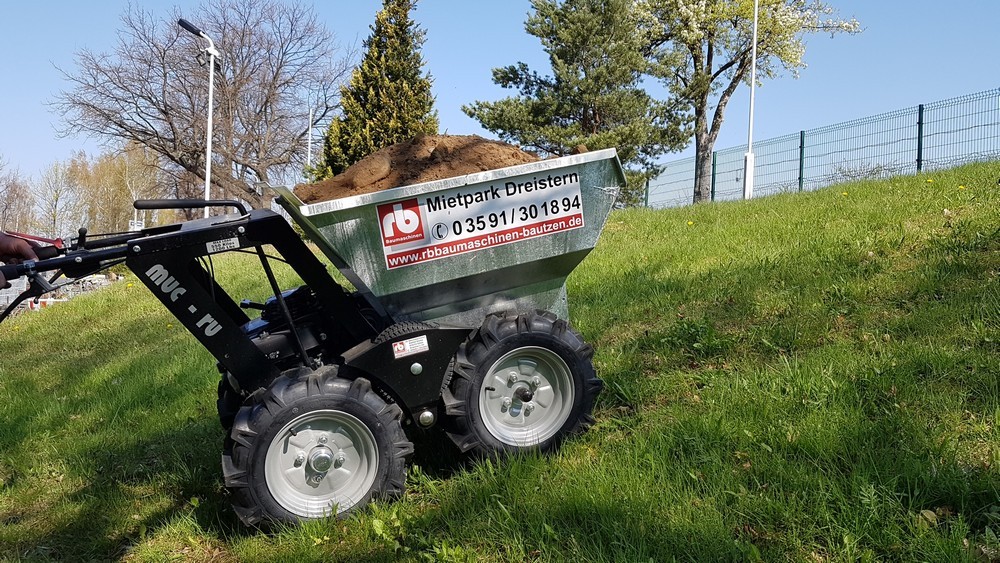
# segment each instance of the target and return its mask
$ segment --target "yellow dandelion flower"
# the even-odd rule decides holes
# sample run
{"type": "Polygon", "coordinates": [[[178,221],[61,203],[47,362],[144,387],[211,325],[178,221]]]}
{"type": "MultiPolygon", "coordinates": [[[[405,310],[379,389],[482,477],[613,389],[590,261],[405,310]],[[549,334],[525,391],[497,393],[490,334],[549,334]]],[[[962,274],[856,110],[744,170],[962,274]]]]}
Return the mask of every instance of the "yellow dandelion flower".
{"type": "Polygon", "coordinates": [[[130,288],[134,286],[133,285],[132,283],[128,283],[126,286],[126,288],[130,288]]]}
{"type": "Polygon", "coordinates": [[[957,188],[960,190],[965,190],[967,186],[961,185],[957,188]]]}
{"type": "Polygon", "coordinates": [[[842,192],[842,196],[848,196],[848,192],[842,192]]]}
{"type": "Polygon", "coordinates": [[[173,324],[171,323],[167,323],[166,328],[169,329],[173,328],[173,324]]]}
{"type": "Polygon", "coordinates": [[[688,221],[687,224],[689,226],[691,226],[695,223],[692,221],[688,221]]]}
{"type": "Polygon", "coordinates": [[[930,178],[925,181],[928,183],[933,183],[934,180],[930,178]]]}

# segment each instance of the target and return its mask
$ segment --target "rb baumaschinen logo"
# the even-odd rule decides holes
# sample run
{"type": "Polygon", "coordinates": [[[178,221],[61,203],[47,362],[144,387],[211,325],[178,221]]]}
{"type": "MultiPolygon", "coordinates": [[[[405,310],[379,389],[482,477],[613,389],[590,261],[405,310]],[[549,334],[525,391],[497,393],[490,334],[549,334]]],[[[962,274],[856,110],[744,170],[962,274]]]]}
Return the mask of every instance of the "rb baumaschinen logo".
{"type": "Polygon", "coordinates": [[[416,198],[402,201],[379,205],[377,210],[384,246],[391,246],[425,239],[424,229],[422,223],[419,203],[416,198]]]}

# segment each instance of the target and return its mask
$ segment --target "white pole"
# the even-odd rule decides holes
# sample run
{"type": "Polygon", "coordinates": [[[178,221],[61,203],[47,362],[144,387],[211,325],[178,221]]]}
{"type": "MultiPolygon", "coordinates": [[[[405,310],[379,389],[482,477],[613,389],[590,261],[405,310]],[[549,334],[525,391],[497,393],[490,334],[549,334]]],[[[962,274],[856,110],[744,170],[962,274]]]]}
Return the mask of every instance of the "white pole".
{"type": "MultiPolygon", "coordinates": [[[[205,197],[206,202],[211,199],[210,193],[212,152],[213,128],[214,98],[214,75],[215,59],[219,54],[214,45],[214,43],[206,34],[202,33],[202,35],[209,43],[209,47],[205,50],[209,55],[209,80],[207,128],[206,151],[205,197]]],[[[209,209],[207,206],[204,211],[204,217],[209,218],[209,209]]]]}
{"type": "Polygon", "coordinates": [[[756,74],[757,42],[758,20],[759,0],[754,0],[754,9],[752,39],[751,56],[751,72],[750,95],[747,151],[745,155],[744,168],[744,199],[747,200],[751,199],[753,194],[754,168],[753,137],[753,128],[756,74]]]}
{"type": "MultiPolygon", "coordinates": [[[[193,34],[208,41],[209,45],[205,50],[209,57],[209,75],[208,106],[206,144],[205,201],[210,200],[211,164],[213,128],[215,58],[221,55],[215,47],[213,40],[203,31],[184,19],[179,19],[178,23],[181,27],[193,34]]],[[[204,208],[204,217],[209,218],[209,207],[204,208]]]]}
{"type": "Polygon", "coordinates": [[[310,102],[308,135],[307,140],[307,167],[311,165],[311,159],[312,137],[313,128],[312,124],[314,112],[310,102]]]}

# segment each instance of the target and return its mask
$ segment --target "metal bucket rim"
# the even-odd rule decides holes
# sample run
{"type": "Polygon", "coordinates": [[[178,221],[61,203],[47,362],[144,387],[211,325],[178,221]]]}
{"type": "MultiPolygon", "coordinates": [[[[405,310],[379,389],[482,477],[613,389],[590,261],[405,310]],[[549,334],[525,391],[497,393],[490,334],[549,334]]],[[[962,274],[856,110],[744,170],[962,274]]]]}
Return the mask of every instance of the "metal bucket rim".
{"type": "Polygon", "coordinates": [[[404,198],[410,196],[472,184],[501,180],[505,178],[601,160],[617,159],[617,151],[613,148],[600,150],[539,161],[460,176],[388,189],[377,192],[352,196],[300,206],[299,210],[302,215],[308,217],[404,198]]]}

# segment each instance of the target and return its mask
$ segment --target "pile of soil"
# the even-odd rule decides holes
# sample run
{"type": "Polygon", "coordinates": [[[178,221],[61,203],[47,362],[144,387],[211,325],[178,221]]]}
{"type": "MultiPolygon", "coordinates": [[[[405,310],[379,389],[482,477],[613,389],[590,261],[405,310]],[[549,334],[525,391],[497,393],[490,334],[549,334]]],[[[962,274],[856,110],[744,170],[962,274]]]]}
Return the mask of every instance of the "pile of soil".
{"type": "Polygon", "coordinates": [[[313,203],[463,175],[537,161],[538,156],[506,143],[487,139],[474,135],[463,136],[451,135],[425,135],[386,147],[366,157],[338,175],[318,183],[298,185],[294,191],[304,203],[313,203]]]}

